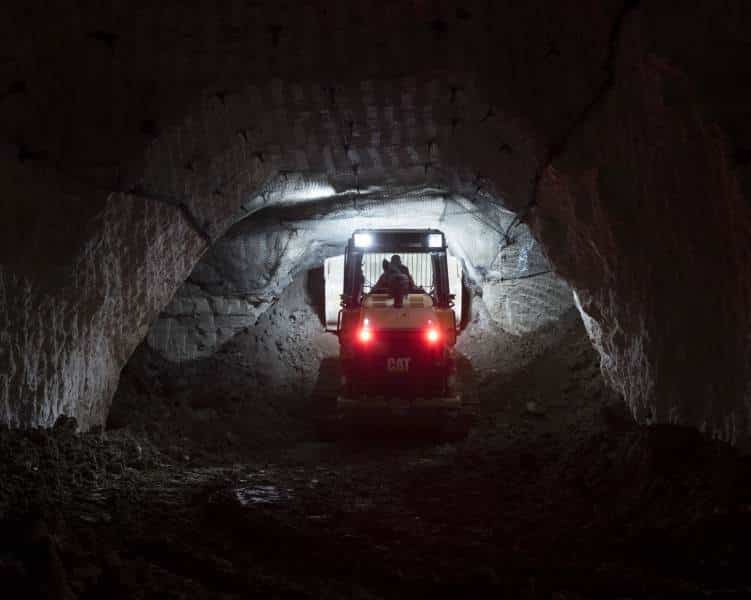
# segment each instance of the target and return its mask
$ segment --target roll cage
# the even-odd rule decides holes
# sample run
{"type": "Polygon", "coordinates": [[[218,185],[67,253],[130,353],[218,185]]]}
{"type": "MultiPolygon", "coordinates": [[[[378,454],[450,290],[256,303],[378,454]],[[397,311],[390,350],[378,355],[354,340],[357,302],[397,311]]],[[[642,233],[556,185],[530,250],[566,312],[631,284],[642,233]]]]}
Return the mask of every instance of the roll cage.
{"type": "Polygon", "coordinates": [[[342,301],[343,308],[355,308],[361,305],[364,294],[363,258],[366,253],[419,253],[429,256],[432,267],[432,285],[430,289],[430,295],[436,307],[447,308],[453,306],[453,298],[449,288],[448,264],[445,237],[441,231],[434,229],[417,230],[413,229],[368,229],[355,231],[349,240],[345,251],[344,268],[344,281],[342,301]],[[359,239],[368,239],[367,247],[355,242],[359,239]]]}

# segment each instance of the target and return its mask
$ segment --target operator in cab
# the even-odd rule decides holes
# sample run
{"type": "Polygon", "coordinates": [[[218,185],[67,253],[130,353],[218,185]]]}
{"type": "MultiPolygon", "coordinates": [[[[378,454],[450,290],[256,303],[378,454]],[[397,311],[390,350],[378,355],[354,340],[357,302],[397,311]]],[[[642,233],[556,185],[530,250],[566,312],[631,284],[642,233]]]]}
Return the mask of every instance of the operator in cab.
{"type": "Polygon", "coordinates": [[[399,308],[403,306],[403,297],[416,287],[408,268],[402,264],[400,256],[395,254],[391,257],[390,262],[384,259],[383,264],[384,271],[373,288],[373,292],[380,293],[390,293],[394,299],[394,307],[399,308]]]}

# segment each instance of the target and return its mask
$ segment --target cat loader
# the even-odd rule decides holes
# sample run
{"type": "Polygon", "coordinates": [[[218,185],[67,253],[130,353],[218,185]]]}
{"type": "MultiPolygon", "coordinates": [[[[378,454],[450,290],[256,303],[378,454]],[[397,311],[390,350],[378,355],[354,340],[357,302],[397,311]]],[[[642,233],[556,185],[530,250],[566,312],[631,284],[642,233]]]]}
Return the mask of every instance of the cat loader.
{"type": "Polygon", "coordinates": [[[320,436],[327,439],[339,437],[362,425],[392,428],[404,425],[439,433],[441,437],[452,439],[465,437],[476,415],[476,403],[463,397],[457,370],[455,348],[461,315],[461,267],[457,258],[449,256],[444,234],[438,230],[376,229],[355,231],[348,241],[344,255],[330,259],[325,266],[327,326],[339,336],[339,359],[321,367],[332,369],[329,389],[319,390],[317,423],[320,436]]]}

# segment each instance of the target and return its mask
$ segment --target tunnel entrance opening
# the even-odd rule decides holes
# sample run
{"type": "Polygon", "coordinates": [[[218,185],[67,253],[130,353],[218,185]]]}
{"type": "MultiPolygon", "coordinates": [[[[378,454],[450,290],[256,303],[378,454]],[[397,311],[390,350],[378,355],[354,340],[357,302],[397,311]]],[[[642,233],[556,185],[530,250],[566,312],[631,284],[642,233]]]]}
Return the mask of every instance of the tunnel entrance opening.
{"type": "MultiPolygon", "coordinates": [[[[343,252],[346,239],[359,227],[440,227],[445,233],[449,251],[461,267],[459,355],[463,372],[471,373],[473,384],[493,391],[581,325],[569,287],[551,272],[547,260],[526,226],[516,224],[510,245],[505,234],[515,218],[496,201],[478,199],[471,201],[438,189],[382,191],[378,197],[295,199],[291,206],[272,207],[236,223],[204,256],[150,329],[145,340],[127,364],[110,415],[108,427],[136,426],[156,433],[159,440],[173,440],[173,453],[184,455],[255,451],[311,438],[313,420],[310,413],[313,393],[322,380],[320,365],[336,360],[339,348],[336,336],[326,332],[324,261],[343,252]]],[[[506,394],[486,393],[488,407],[506,394]]],[[[534,409],[541,401],[528,398],[534,409]]]]}

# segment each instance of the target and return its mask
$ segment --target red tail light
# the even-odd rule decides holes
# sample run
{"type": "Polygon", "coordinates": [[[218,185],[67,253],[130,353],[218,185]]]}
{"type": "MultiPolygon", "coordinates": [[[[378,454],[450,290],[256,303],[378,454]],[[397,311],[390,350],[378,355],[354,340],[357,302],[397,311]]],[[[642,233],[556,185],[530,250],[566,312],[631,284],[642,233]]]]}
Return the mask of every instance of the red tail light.
{"type": "Polygon", "coordinates": [[[425,333],[425,340],[430,344],[435,344],[439,342],[441,338],[441,334],[439,330],[435,327],[429,327],[425,333]]]}
{"type": "Polygon", "coordinates": [[[368,328],[361,328],[356,336],[361,343],[365,344],[369,343],[372,339],[372,331],[368,328]]]}

